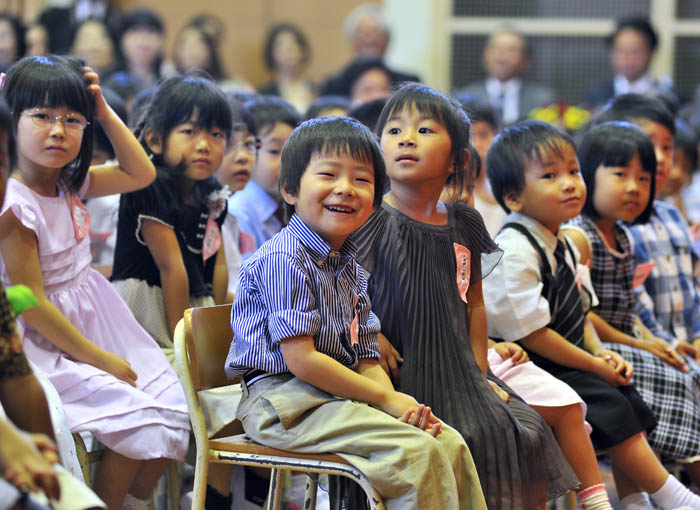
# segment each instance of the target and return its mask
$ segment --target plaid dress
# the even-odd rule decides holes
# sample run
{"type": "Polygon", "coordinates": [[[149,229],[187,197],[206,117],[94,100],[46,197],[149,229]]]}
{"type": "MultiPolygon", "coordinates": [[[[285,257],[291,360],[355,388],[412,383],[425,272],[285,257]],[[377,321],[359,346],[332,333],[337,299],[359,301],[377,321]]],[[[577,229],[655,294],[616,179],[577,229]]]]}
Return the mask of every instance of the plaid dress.
{"type": "MultiPolygon", "coordinates": [[[[658,420],[658,425],[648,436],[649,443],[665,462],[677,461],[686,462],[700,460],[700,372],[692,370],[687,374],[680,372],[649,352],[622,344],[605,342],[604,347],[620,354],[635,367],[632,382],[658,420]]],[[[616,247],[608,247],[591,220],[582,214],[567,225],[581,230],[590,241],[592,258],[591,279],[600,304],[592,310],[611,325],[629,335],[634,336],[635,304],[632,284],[636,261],[631,255],[630,241],[620,223],[616,225],[616,247]]]]}

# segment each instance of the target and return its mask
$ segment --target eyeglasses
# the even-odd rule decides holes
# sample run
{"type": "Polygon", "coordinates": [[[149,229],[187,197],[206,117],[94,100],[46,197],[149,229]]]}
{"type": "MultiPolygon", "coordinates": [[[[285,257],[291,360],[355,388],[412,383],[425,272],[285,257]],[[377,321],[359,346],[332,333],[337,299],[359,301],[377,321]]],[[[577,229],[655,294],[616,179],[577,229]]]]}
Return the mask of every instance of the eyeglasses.
{"type": "Polygon", "coordinates": [[[43,129],[47,129],[54,125],[56,122],[60,122],[67,131],[76,132],[74,133],[81,132],[91,123],[83,117],[76,114],[69,114],[65,116],[51,116],[49,113],[41,111],[34,111],[26,113],[20,113],[20,116],[26,116],[30,118],[36,127],[43,129]]]}
{"type": "Polygon", "coordinates": [[[249,154],[256,154],[257,150],[260,146],[260,142],[254,137],[249,137],[239,142],[232,142],[229,146],[229,150],[231,154],[236,154],[240,149],[249,154]]]}

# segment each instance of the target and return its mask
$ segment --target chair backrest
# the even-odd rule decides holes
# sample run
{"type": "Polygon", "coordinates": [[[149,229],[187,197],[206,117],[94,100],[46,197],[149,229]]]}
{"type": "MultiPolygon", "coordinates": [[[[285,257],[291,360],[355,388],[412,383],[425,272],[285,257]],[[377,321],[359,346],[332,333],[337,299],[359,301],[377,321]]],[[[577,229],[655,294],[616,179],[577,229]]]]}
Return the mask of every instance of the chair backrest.
{"type": "Polygon", "coordinates": [[[196,391],[204,390],[232,384],[225,374],[224,365],[233,337],[230,321],[231,311],[231,304],[189,309],[185,310],[184,319],[186,344],[192,375],[193,384],[196,391]]]}

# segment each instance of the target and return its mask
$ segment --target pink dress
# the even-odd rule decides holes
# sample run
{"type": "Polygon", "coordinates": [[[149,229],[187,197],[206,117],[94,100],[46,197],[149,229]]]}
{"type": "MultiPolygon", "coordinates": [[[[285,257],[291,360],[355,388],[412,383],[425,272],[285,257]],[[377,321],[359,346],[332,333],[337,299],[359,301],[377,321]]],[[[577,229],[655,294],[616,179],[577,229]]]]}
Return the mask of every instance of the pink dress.
{"type": "MultiPolygon", "coordinates": [[[[136,321],[129,309],[104,277],[90,267],[91,260],[89,236],[76,240],[67,196],[60,191],[58,197],[40,196],[15,179],[9,179],[2,213],[8,209],[36,235],[45,296],[84,336],[103,349],[117,354],[128,360],[138,376],[136,388],[91,365],[76,361],[45,339],[21,318],[17,322],[24,341],[24,349],[27,356],[49,378],[61,397],[72,433],[88,431],[107,447],[127,457],[138,459],[167,458],[182,460],[186,452],[189,438],[189,416],[183,391],[172,368],[156,343],[136,321]]],[[[1,263],[3,283],[9,284],[9,279],[3,262],[1,263]]],[[[81,192],[87,189],[87,182],[81,192]]]]}

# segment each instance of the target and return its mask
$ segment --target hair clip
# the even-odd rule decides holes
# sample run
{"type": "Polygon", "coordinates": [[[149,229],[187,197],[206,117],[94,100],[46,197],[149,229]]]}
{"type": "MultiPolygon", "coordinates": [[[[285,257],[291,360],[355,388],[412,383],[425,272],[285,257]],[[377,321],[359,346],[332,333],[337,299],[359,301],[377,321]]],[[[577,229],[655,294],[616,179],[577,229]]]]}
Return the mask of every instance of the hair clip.
{"type": "Polygon", "coordinates": [[[6,73],[2,72],[4,73],[0,73],[0,89],[1,91],[4,87],[6,77],[6,73]]]}

